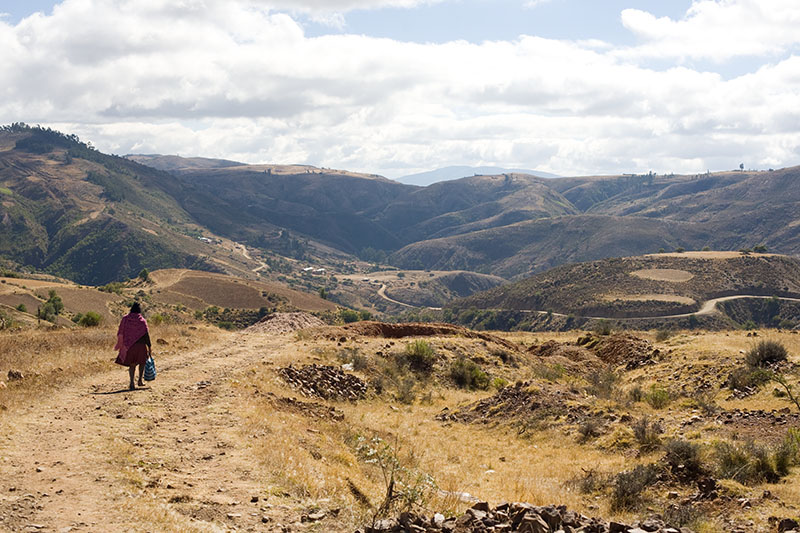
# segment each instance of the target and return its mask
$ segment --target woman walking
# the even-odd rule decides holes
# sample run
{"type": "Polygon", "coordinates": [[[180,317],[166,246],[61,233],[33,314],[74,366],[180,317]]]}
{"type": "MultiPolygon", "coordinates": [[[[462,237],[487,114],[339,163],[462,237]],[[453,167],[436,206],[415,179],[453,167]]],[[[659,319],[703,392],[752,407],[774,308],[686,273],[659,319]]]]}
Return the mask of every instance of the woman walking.
{"type": "Polygon", "coordinates": [[[143,387],[143,374],[146,361],[151,355],[151,344],[147,322],[143,316],[140,304],[137,302],[132,305],[129,313],[123,317],[118,329],[116,349],[120,352],[115,362],[124,366],[128,366],[130,379],[129,387],[130,391],[135,389],[134,379],[136,366],[139,367],[138,387],[143,387]]]}

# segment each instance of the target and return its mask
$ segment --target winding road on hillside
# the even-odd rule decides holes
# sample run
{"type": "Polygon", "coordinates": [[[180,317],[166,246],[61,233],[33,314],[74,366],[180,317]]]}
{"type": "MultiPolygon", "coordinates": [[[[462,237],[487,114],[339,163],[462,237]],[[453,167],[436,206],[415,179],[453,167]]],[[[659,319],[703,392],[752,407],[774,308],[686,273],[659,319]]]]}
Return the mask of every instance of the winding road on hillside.
{"type": "Polygon", "coordinates": [[[31,400],[0,417],[0,531],[94,532],[109,531],[178,531],[185,532],[270,530],[280,524],[300,522],[301,504],[274,506],[252,501],[264,493],[265,467],[253,459],[250,439],[242,435],[238,421],[242,393],[235,385],[253,365],[269,364],[268,358],[285,344],[284,338],[263,333],[228,334],[188,353],[157,356],[158,378],[150,386],[134,391],[126,390],[127,372],[120,368],[86,377],[31,400]]]}
{"type": "MultiPolygon", "coordinates": [[[[689,316],[708,315],[716,312],[716,308],[717,304],[722,302],[740,299],[768,299],[775,298],[779,300],[787,301],[800,302],[800,298],[781,297],[753,295],[735,295],[731,296],[723,297],[708,300],[704,302],[700,310],[692,313],[683,313],[679,314],[637,317],[620,318],[597,316],[578,316],[578,318],[600,320],[612,320],[629,321],[659,319],[669,319],[688,318],[689,316]]],[[[549,311],[531,310],[521,310],[521,312],[543,314],[547,314],[549,311]]],[[[565,317],[569,315],[553,312],[554,316],[565,317]]]]}

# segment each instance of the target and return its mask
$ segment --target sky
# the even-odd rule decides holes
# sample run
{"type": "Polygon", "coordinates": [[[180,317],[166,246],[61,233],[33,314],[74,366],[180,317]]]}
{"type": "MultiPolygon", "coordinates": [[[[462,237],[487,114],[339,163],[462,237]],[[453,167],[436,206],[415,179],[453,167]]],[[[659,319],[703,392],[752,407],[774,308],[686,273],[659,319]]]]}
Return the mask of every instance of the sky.
{"type": "Polygon", "coordinates": [[[0,0],[0,123],[25,122],[74,133],[106,153],[155,153],[222,158],[251,163],[308,164],[397,177],[452,165],[537,169],[565,176],[640,172],[691,173],[739,168],[764,169],[800,165],[800,2],[793,0],[298,0],[0,0]]]}

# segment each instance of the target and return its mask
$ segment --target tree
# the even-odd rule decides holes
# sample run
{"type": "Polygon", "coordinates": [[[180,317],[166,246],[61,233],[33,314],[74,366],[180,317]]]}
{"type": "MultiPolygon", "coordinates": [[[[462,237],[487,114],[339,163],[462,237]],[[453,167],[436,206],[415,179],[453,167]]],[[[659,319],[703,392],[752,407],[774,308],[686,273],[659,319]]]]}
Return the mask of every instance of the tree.
{"type": "Polygon", "coordinates": [[[143,281],[148,281],[149,279],[149,271],[145,268],[139,272],[138,277],[143,281]]]}
{"type": "Polygon", "coordinates": [[[742,171],[744,170],[744,163],[740,163],[739,167],[741,172],[742,171]]]}

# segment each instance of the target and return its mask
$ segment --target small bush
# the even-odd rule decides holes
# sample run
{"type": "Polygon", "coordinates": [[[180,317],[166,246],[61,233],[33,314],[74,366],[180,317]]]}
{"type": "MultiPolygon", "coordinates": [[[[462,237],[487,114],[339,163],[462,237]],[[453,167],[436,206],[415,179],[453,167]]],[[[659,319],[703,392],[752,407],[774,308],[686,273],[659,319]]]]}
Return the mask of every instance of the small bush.
{"type": "Polygon", "coordinates": [[[616,390],[620,377],[611,367],[607,367],[604,369],[590,374],[587,378],[589,382],[588,392],[593,395],[599,398],[610,398],[612,393],[616,390]]]}
{"type": "MultiPolygon", "coordinates": [[[[160,325],[168,319],[163,315],[159,314],[151,315],[150,322],[152,325],[156,326],[160,325]]],[[[235,329],[233,328],[224,328],[227,329],[235,329]]],[[[222,327],[221,324],[220,327],[222,327]]]]}
{"type": "Polygon", "coordinates": [[[674,336],[675,332],[672,328],[661,328],[656,331],[655,340],[658,342],[663,342],[674,336]]]}
{"type": "Polygon", "coordinates": [[[781,342],[773,340],[762,340],[748,351],[746,355],[746,362],[749,367],[765,367],[769,365],[787,360],[788,354],[786,347],[781,342]]]}
{"type": "Polygon", "coordinates": [[[593,332],[597,335],[609,335],[612,331],[612,327],[611,323],[607,320],[600,320],[594,325],[593,332]]]}
{"type": "Polygon", "coordinates": [[[86,327],[94,327],[99,326],[102,320],[102,316],[98,313],[93,311],[88,311],[87,313],[81,316],[77,323],[81,326],[86,327]]]}
{"type": "Polygon", "coordinates": [[[658,385],[654,384],[650,386],[650,390],[646,392],[643,398],[645,402],[655,409],[661,409],[667,406],[671,401],[671,395],[668,390],[658,385]]]}
{"type": "Polygon", "coordinates": [[[508,386],[508,382],[506,379],[499,377],[494,377],[496,378],[492,379],[492,384],[491,382],[492,387],[499,391],[503,389],[507,386],[508,386]]]}
{"type": "Polygon", "coordinates": [[[139,279],[143,281],[149,281],[149,271],[145,268],[140,271],[138,275],[139,279]]]}
{"type": "Polygon", "coordinates": [[[27,312],[27,309],[25,305],[21,303],[16,308],[17,311],[23,312],[27,312]]]}
{"type": "Polygon", "coordinates": [[[755,484],[763,482],[775,483],[783,477],[788,474],[790,465],[796,461],[797,448],[788,439],[783,443],[775,447],[758,445],[751,441],[743,443],[736,443],[725,441],[715,444],[714,455],[718,476],[722,478],[732,479],[743,484],[755,484]]]}
{"type": "Polygon", "coordinates": [[[460,357],[451,363],[449,373],[450,377],[459,388],[472,389],[479,389],[484,390],[488,388],[490,380],[487,374],[481,370],[479,366],[474,362],[463,357],[460,357]]]}
{"type": "Polygon", "coordinates": [[[588,441],[601,435],[603,427],[602,419],[598,418],[588,418],[579,425],[578,430],[579,437],[578,442],[583,443],[588,442],[588,441]]]}
{"type": "Polygon", "coordinates": [[[769,375],[767,371],[747,366],[741,366],[733,369],[727,380],[727,385],[730,390],[737,390],[741,391],[758,388],[769,380],[769,375]]]}
{"type": "Polygon", "coordinates": [[[628,390],[628,398],[633,402],[639,402],[643,401],[644,395],[644,391],[640,385],[637,385],[628,390]]]}
{"type": "Polygon", "coordinates": [[[398,401],[405,404],[413,404],[416,398],[415,385],[416,387],[416,381],[413,376],[407,376],[401,380],[398,387],[397,398],[398,401]]]}
{"type": "Polygon", "coordinates": [[[615,512],[635,509],[642,501],[642,494],[646,489],[657,481],[661,470],[655,463],[648,465],[640,465],[636,467],[632,471],[619,473],[613,481],[613,488],[611,496],[611,509],[615,512]]]}
{"type": "Polygon", "coordinates": [[[429,374],[433,369],[436,359],[435,351],[427,341],[423,340],[416,340],[406,345],[405,350],[405,359],[411,369],[419,372],[429,374]]]}
{"type": "Polygon", "coordinates": [[[631,426],[636,440],[639,445],[640,450],[644,452],[650,452],[655,450],[660,446],[661,442],[660,436],[664,430],[658,421],[651,421],[648,417],[644,416],[631,426]]]}
{"type": "Polygon", "coordinates": [[[671,473],[679,479],[683,481],[689,481],[698,479],[706,473],[700,457],[700,446],[694,443],[684,440],[676,439],[668,442],[665,446],[665,461],[671,473]]]}
{"type": "Polygon", "coordinates": [[[536,377],[552,382],[555,382],[562,378],[566,374],[566,370],[561,364],[550,365],[544,364],[540,364],[532,368],[536,377]]]}
{"type": "Polygon", "coordinates": [[[339,312],[339,316],[344,323],[351,323],[356,322],[360,320],[360,315],[358,312],[351,309],[346,309],[342,308],[339,312]]]}

